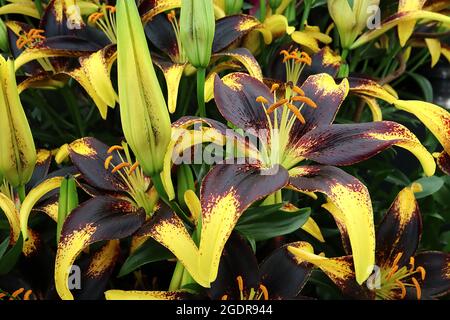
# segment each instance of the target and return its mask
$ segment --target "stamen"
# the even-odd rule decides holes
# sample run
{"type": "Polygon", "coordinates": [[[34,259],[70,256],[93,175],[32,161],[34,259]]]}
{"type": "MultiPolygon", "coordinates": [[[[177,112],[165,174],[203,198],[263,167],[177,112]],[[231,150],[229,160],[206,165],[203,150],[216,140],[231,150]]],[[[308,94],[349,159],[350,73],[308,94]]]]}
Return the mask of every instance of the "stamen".
{"type": "Polygon", "coordinates": [[[173,22],[176,17],[176,14],[174,10],[171,10],[167,15],[168,20],[171,22],[173,22]]]}
{"type": "Polygon", "coordinates": [[[243,279],[241,276],[238,276],[236,279],[238,284],[239,290],[240,291],[242,292],[244,290],[243,279]]]}
{"type": "Polygon", "coordinates": [[[19,296],[25,289],[23,288],[21,288],[13,292],[11,296],[13,297],[11,298],[17,298],[17,296],[19,296]]]}
{"type": "Polygon", "coordinates": [[[303,90],[299,87],[297,86],[293,86],[293,88],[292,88],[294,92],[295,92],[299,95],[301,96],[305,96],[305,94],[303,90]]]}
{"type": "Polygon", "coordinates": [[[130,167],[131,166],[130,163],[126,162],[124,162],[118,165],[113,168],[112,173],[114,173],[126,167],[130,167]]]}
{"type": "Polygon", "coordinates": [[[138,168],[139,164],[139,163],[137,160],[130,168],[128,174],[129,175],[130,175],[138,168]]]}
{"type": "Polygon", "coordinates": [[[401,299],[403,299],[406,295],[406,288],[405,286],[401,281],[397,280],[395,281],[397,285],[401,288],[401,299]]]}
{"type": "Polygon", "coordinates": [[[295,101],[304,103],[313,108],[317,108],[317,104],[309,98],[304,96],[294,96],[296,97],[292,97],[292,101],[295,101]]]}
{"type": "Polygon", "coordinates": [[[416,289],[417,299],[420,300],[421,298],[421,289],[419,284],[416,278],[412,277],[412,279],[411,279],[416,289]]]}
{"type": "Polygon", "coordinates": [[[399,261],[400,261],[401,258],[403,254],[402,252],[399,252],[396,256],[393,263],[393,266],[397,266],[399,261]]]}
{"type": "Polygon", "coordinates": [[[104,167],[107,171],[109,167],[113,158],[112,154],[111,156],[108,156],[105,161],[104,163],[104,167]]]}
{"type": "Polygon", "coordinates": [[[116,8],[115,6],[107,5],[104,7],[111,12],[114,13],[116,12],[116,8]]]}
{"type": "Polygon", "coordinates": [[[121,151],[125,149],[122,146],[118,145],[113,145],[115,146],[110,147],[107,152],[109,154],[110,154],[115,151],[121,151]]]}
{"type": "Polygon", "coordinates": [[[91,14],[88,18],[88,22],[92,24],[94,24],[100,19],[104,16],[104,14],[100,12],[98,12],[91,14]]]}
{"type": "Polygon", "coordinates": [[[416,269],[416,273],[417,271],[421,273],[421,279],[424,280],[426,276],[426,270],[421,266],[420,266],[416,269]]]}
{"type": "Polygon", "coordinates": [[[6,297],[6,294],[4,293],[0,293],[0,300],[5,297],[6,297]]]}
{"type": "Polygon", "coordinates": [[[299,121],[303,124],[307,123],[306,122],[305,118],[302,115],[296,106],[290,103],[286,103],[287,107],[292,111],[299,121]]]}
{"type": "Polygon", "coordinates": [[[262,96],[259,96],[256,98],[256,102],[266,104],[270,103],[269,102],[267,99],[262,96]]]}
{"type": "Polygon", "coordinates": [[[268,290],[267,289],[264,285],[260,284],[260,286],[259,287],[263,294],[264,300],[269,300],[268,290]]]}
{"type": "Polygon", "coordinates": [[[415,261],[414,257],[411,256],[410,258],[410,262],[409,263],[411,267],[410,270],[411,273],[414,269],[415,265],[415,261]]]}
{"type": "Polygon", "coordinates": [[[386,278],[386,280],[389,280],[395,273],[399,268],[398,265],[394,265],[386,278]]]}
{"type": "Polygon", "coordinates": [[[37,42],[41,41],[45,39],[45,36],[42,35],[45,31],[41,29],[31,29],[26,33],[25,33],[18,38],[16,42],[16,44],[17,48],[21,49],[27,45],[31,46],[37,42]]]}
{"type": "Polygon", "coordinates": [[[227,300],[228,299],[228,295],[223,295],[221,298],[221,300],[227,300]]]}
{"type": "Polygon", "coordinates": [[[267,113],[269,114],[271,113],[277,108],[287,103],[288,101],[288,99],[282,99],[273,104],[267,109],[267,113]]]}
{"type": "Polygon", "coordinates": [[[277,90],[278,90],[279,86],[279,84],[275,83],[274,83],[271,88],[270,92],[273,93],[277,90]]]}
{"type": "Polygon", "coordinates": [[[32,293],[32,290],[27,290],[25,294],[24,295],[23,300],[30,300],[30,297],[32,293]]]}

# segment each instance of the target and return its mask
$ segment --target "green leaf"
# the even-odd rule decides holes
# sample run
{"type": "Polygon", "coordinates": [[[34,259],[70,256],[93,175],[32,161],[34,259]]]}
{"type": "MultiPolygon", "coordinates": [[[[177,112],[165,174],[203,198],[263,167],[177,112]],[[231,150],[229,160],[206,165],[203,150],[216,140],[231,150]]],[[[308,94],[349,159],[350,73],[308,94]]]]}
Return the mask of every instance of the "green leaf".
{"type": "Polygon", "coordinates": [[[2,258],[6,251],[8,247],[10,239],[9,236],[0,244],[0,259],[2,258]]]}
{"type": "Polygon", "coordinates": [[[414,79],[421,89],[424,95],[425,100],[429,102],[433,102],[433,89],[431,84],[429,80],[425,77],[419,74],[415,73],[408,73],[408,75],[412,77],[414,79]]]}
{"type": "Polygon", "coordinates": [[[287,212],[279,210],[282,205],[277,205],[267,206],[256,208],[252,208],[246,211],[238,222],[235,229],[248,238],[252,238],[256,241],[260,241],[287,234],[291,233],[297,230],[306,222],[309,217],[311,212],[311,208],[302,208],[295,212],[287,212]]]}
{"type": "Polygon", "coordinates": [[[9,273],[13,268],[17,262],[22,252],[23,244],[23,238],[20,234],[19,238],[15,244],[10,250],[6,252],[0,260],[0,275],[3,275],[9,273]]]}
{"type": "Polygon", "coordinates": [[[122,277],[132,272],[140,267],[149,263],[170,259],[174,257],[172,253],[167,249],[151,238],[143,244],[131,255],[127,258],[125,262],[122,266],[120,271],[118,277],[122,277]]]}
{"type": "Polygon", "coordinates": [[[433,194],[440,190],[444,184],[444,182],[440,177],[432,176],[430,177],[424,177],[415,181],[416,183],[420,183],[423,189],[424,190],[420,192],[415,194],[416,199],[421,199],[433,194]]]}

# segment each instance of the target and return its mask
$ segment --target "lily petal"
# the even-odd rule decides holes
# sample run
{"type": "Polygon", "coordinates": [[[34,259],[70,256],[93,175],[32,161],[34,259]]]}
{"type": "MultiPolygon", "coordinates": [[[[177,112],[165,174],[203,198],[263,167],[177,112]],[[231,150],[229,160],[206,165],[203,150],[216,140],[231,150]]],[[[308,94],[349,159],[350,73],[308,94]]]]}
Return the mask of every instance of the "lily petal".
{"type": "Polygon", "coordinates": [[[450,155],[444,151],[439,154],[438,153],[437,163],[439,167],[445,174],[450,175],[450,155]]]}
{"type": "Polygon", "coordinates": [[[154,46],[162,52],[166,54],[170,57],[173,62],[179,62],[180,54],[177,38],[174,32],[174,30],[166,15],[165,14],[161,14],[156,16],[145,25],[145,33],[147,37],[154,46]]]}
{"type": "Polygon", "coordinates": [[[297,297],[309,278],[313,269],[312,266],[304,261],[298,259],[287,249],[291,247],[296,248],[310,248],[305,246],[306,242],[295,242],[283,246],[277,249],[261,263],[260,267],[261,283],[266,286],[271,299],[291,299],[297,297]]]}
{"type": "Polygon", "coordinates": [[[13,245],[18,239],[21,231],[20,228],[19,213],[18,213],[14,203],[7,196],[0,192],[0,208],[5,215],[8,221],[10,228],[10,244],[13,245]]]}
{"type": "Polygon", "coordinates": [[[415,135],[402,125],[394,122],[386,121],[379,122],[355,124],[334,124],[330,126],[321,126],[307,133],[297,142],[298,148],[296,151],[299,155],[322,164],[341,166],[354,164],[368,159],[386,149],[392,146],[397,146],[406,149],[415,155],[421,163],[426,175],[430,176],[434,174],[436,167],[435,161],[432,156],[422,145],[415,135]]]}
{"type": "Polygon", "coordinates": [[[158,291],[135,291],[113,290],[109,290],[105,292],[105,296],[106,300],[184,300],[189,299],[190,295],[188,293],[182,292],[158,291]]]}
{"type": "Polygon", "coordinates": [[[402,110],[413,114],[429,129],[442,145],[447,153],[450,153],[450,113],[445,109],[431,103],[420,101],[409,101],[397,100],[395,103],[396,107],[402,110]]]}
{"type": "Polygon", "coordinates": [[[239,40],[251,31],[261,25],[259,21],[254,17],[249,15],[239,14],[225,17],[216,21],[216,27],[213,44],[213,53],[216,53],[222,51],[227,48],[232,44],[239,40]]]}
{"type": "Polygon", "coordinates": [[[261,81],[264,79],[262,73],[261,68],[259,64],[255,58],[247,49],[243,48],[239,48],[231,50],[225,52],[217,53],[212,56],[213,58],[218,57],[225,57],[223,56],[229,57],[238,61],[244,66],[251,76],[261,81]]]}
{"type": "Polygon", "coordinates": [[[391,94],[375,81],[370,79],[365,78],[349,77],[350,92],[361,95],[377,98],[381,99],[391,104],[393,104],[396,102],[397,98],[391,94]]]}
{"type": "Polygon", "coordinates": [[[318,192],[325,194],[334,205],[342,212],[342,216],[336,218],[337,222],[345,225],[351,244],[355,266],[357,280],[360,284],[368,278],[372,271],[375,260],[375,236],[373,218],[373,214],[370,196],[366,187],[357,179],[340,169],[329,166],[301,166],[289,170],[290,179],[288,184],[297,191],[318,192]]]}
{"type": "Polygon", "coordinates": [[[61,239],[58,245],[55,264],[55,283],[57,292],[62,299],[74,299],[70,291],[68,285],[68,277],[70,269],[79,253],[87,246],[98,241],[120,239],[128,236],[135,232],[142,224],[145,219],[145,213],[143,209],[136,210],[129,202],[108,196],[100,196],[87,201],[74,210],[67,218],[64,224],[61,234],[61,239]]]}
{"type": "Polygon", "coordinates": [[[409,263],[410,256],[413,256],[418,246],[422,230],[422,224],[420,212],[418,204],[415,198],[414,193],[410,187],[406,187],[399,193],[386,214],[383,220],[378,227],[376,241],[376,252],[377,262],[381,267],[392,263],[398,254],[403,253],[398,263],[399,267],[409,263]]]}
{"type": "Polygon", "coordinates": [[[373,121],[375,122],[382,121],[382,112],[380,106],[375,98],[367,97],[369,96],[360,95],[360,98],[363,99],[369,108],[372,114],[373,121]]]}
{"type": "Polygon", "coordinates": [[[35,4],[32,2],[19,2],[17,3],[11,3],[3,5],[0,8],[0,15],[11,14],[19,14],[29,16],[34,18],[39,19],[40,17],[38,10],[36,8],[35,4]]]}
{"type": "MultiPolygon", "coordinates": [[[[417,21],[411,20],[409,21],[403,21],[398,23],[398,34],[401,46],[403,47],[412,34],[417,21]]],[[[421,10],[425,4],[426,0],[399,0],[398,12],[406,12],[416,10],[421,10]]]]}
{"type": "Polygon", "coordinates": [[[402,22],[423,19],[441,22],[445,24],[450,24],[450,17],[443,14],[422,10],[412,10],[414,11],[400,12],[395,14],[390,17],[383,22],[380,27],[369,31],[360,36],[353,44],[350,49],[355,49],[360,46],[378,37],[397,25],[402,22]]]}
{"type": "Polygon", "coordinates": [[[348,256],[333,258],[328,258],[314,254],[311,250],[306,250],[302,248],[290,246],[288,250],[300,260],[308,262],[318,267],[340,288],[343,293],[349,296],[360,299],[374,299],[374,293],[364,286],[358,284],[355,277],[354,267],[352,261],[352,257],[348,256]]]}
{"type": "Polygon", "coordinates": [[[145,1],[140,5],[139,9],[143,23],[145,24],[151,20],[156,16],[161,13],[169,10],[181,7],[181,0],[153,0],[149,1],[145,1]]]}
{"type": "Polygon", "coordinates": [[[35,186],[43,180],[48,174],[50,166],[52,159],[52,155],[50,151],[43,149],[39,149],[41,150],[37,150],[37,158],[35,167],[31,178],[27,185],[28,188],[30,189],[35,186]]]}
{"type": "Polygon", "coordinates": [[[429,251],[420,253],[415,256],[415,260],[416,266],[422,266],[426,271],[425,280],[420,281],[422,290],[425,295],[433,297],[438,297],[450,292],[450,254],[441,252],[429,251]]]}
{"type": "MultiPolygon", "coordinates": [[[[105,169],[105,161],[108,156],[110,156],[107,152],[109,148],[105,144],[94,138],[87,137],[76,140],[69,145],[69,152],[71,160],[79,170],[86,181],[91,185],[106,191],[119,192],[127,190],[127,187],[125,183],[118,175],[111,172],[111,168],[105,169]]],[[[112,153],[113,158],[110,164],[117,165],[122,162],[116,153],[112,153]]]]}

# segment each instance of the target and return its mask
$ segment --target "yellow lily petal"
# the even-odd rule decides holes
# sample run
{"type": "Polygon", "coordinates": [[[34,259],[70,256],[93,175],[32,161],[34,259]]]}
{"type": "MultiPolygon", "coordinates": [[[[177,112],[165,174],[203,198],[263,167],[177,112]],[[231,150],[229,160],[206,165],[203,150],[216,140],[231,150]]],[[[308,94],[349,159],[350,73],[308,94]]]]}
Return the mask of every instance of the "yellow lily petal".
{"type": "Polygon", "coordinates": [[[135,291],[113,290],[109,290],[105,292],[105,296],[106,300],[178,300],[183,299],[183,292],[154,291],[135,291]]]}
{"type": "MultiPolygon", "coordinates": [[[[400,41],[401,46],[403,47],[412,34],[416,23],[415,19],[411,21],[403,21],[398,24],[398,34],[400,41]]],[[[399,0],[398,12],[404,12],[417,10],[421,10],[426,1],[427,0],[399,0]]]]}
{"type": "Polygon", "coordinates": [[[51,191],[59,188],[64,177],[54,177],[46,180],[31,190],[24,200],[20,209],[20,224],[22,233],[25,241],[28,237],[28,219],[31,211],[36,203],[46,194],[51,191]]]}
{"type": "Polygon", "coordinates": [[[11,236],[10,240],[10,244],[14,244],[18,239],[20,234],[20,228],[19,213],[18,213],[14,203],[6,196],[2,193],[0,193],[0,207],[4,214],[5,214],[10,226],[10,232],[11,236]]]}
{"type": "Polygon", "coordinates": [[[382,121],[382,112],[380,107],[376,99],[365,96],[362,95],[361,97],[367,104],[372,114],[373,121],[382,121]]]}
{"type": "Polygon", "coordinates": [[[0,7],[0,15],[11,14],[17,14],[29,16],[40,20],[40,16],[38,11],[34,3],[33,2],[25,1],[19,1],[21,2],[16,2],[4,5],[0,7]]]}
{"type": "Polygon", "coordinates": [[[442,145],[447,153],[450,153],[450,113],[445,109],[434,104],[422,101],[410,101],[398,100],[394,103],[396,107],[402,110],[413,114],[429,129],[442,145]]]}
{"type": "Polygon", "coordinates": [[[434,67],[438,62],[440,58],[441,54],[441,42],[437,39],[428,38],[424,40],[426,41],[425,42],[431,55],[432,60],[431,63],[431,67],[434,67]]]}
{"type": "Polygon", "coordinates": [[[313,218],[309,217],[305,224],[300,228],[305,231],[314,237],[321,242],[325,242],[325,239],[324,239],[319,227],[313,218]]]}
{"type": "Polygon", "coordinates": [[[163,72],[166,81],[167,89],[167,95],[168,99],[167,103],[168,107],[170,113],[174,113],[176,110],[179,84],[184,71],[187,64],[173,64],[167,65],[159,63],[155,59],[155,62],[163,72]]]}

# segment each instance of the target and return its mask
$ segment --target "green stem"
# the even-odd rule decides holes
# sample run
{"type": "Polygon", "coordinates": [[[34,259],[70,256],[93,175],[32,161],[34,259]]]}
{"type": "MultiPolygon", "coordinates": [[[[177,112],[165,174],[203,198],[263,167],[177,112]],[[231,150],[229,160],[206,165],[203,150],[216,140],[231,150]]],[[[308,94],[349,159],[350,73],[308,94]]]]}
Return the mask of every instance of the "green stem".
{"type": "Polygon", "coordinates": [[[204,68],[199,68],[197,71],[197,93],[198,109],[200,117],[206,117],[206,112],[204,96],[205,81],[206,75],[206,69],[204,68]]]}
{"type": "Polygon", "coordinates": [[[258,19],[262,22],[264,22],[266,15],[266,0],[260,0],[260,19],[258,19]]]}
{"type": "Polygon", "coordinates": [[[186,270],[188,269],[184,269],[184,270],[181,281],[180,288],[182,288],[187,285],[190,284],[195,283],[194,279],[192,277],[188,271],[186,270]]]}
{"type": "Polygon", "coordinates": [[[300,23],[299,30],[300,28],[300,31],[304,29],[305,22],[306,22],[309,16],[311,9],[311,3],[308,1],[306,1],[304,2],[305,6],[300,23]]]}
{"type": "Polygon", "coordinates": [[[43,13],[44,10],[42,5],[41,0],[35,0],[34,3],[35,1],[35,5],[38,11],[40,16],[42,17],[43,13]]]}
{"type": "Polygon", "coordinates": [[[26,196],[25,185],[21,185],[17,187],[17,189],[19,197],[21,203],[23,203],[24,200],[26,196]]]}
{"type": "Polygon", "coordinates": [[[169,291],[175,291],[181,288],[182,279],[184,274],[184,267],[180,261],[177,261],[169,287],[169,291]]]}

